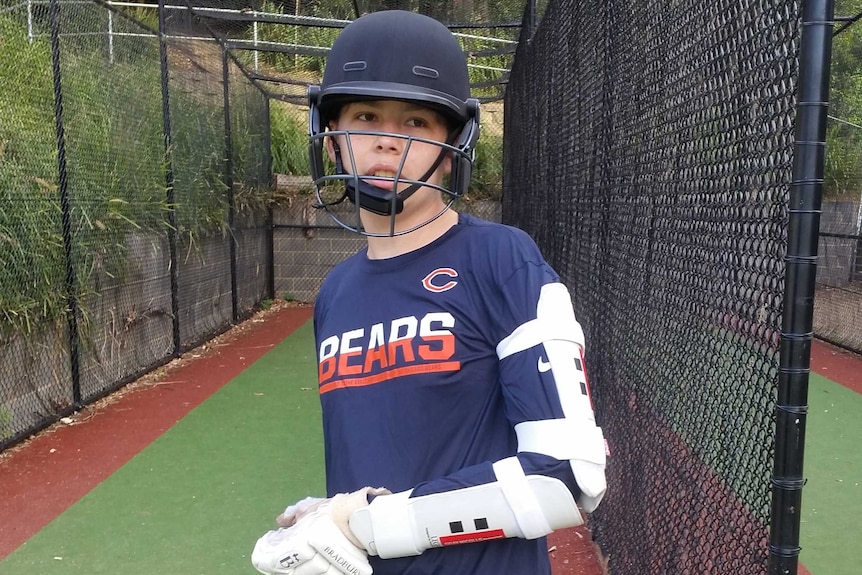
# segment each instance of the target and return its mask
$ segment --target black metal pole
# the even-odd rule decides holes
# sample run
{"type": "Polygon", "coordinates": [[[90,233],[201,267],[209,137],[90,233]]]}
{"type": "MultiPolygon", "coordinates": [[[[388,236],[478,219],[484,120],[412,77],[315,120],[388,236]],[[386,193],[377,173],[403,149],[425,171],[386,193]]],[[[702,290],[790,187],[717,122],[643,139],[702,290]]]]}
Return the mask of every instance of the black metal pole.
{"type": "Polygon", "coordinates": [[[529,16],[524,20],[528,20],[529,28],[529,32],[527,38],[531,38],[535,33],[536,27],[538,23],[537,4],[536,0],[528,0],[528,12],[529,16]]]}
{"type": "Polygon", "coordinates": [[[175,180],[173,166],[173,151],[169,91],[169,73],[167,55],[167,41],[165,31],[165,0],[159,0],[158,13],[158,27],[160,47],[160,60],[164,143],[165,155],[167,195],[168,240],[169,246],[172,330],[173,342],[173,356],[178,357],[181,353],[181,343],[179,309],[178,267],[179,261],[177,250],[177,224],[175,186],[175,180]]]}
{"type": "MultiPolygon", "coordinates": [[[[275,239],[274,226],[274,214],[272,202],[267,202],[266,224],[267,236],[266,240],[267,244],[267,260],[268,276],[267,287],[268,297],[273,300],[275,299],[275,277],[274,262],[275,256],[274,243],[275,239]]],[[[268,185],[274,187],[271,146],[271,120],[270,99],[264,95],[266,119],[266,128],[264,132],[265,140],[266,168],[266,172],[268,180],[268,185]]]]}
{"type": "Polygon", "coordinates": [[[77,281],[73,258],[73,247],[71,207],[68,186],[63,113],[59,34],[60,26],[60,8],[58,0],[50,0],[52,65],[58,160],[59,186],[62,234],[64,247],[65,273],[64,291],[67,303],[66,316],[70,350],[70,372],[72,383],[72,396],[75,409],[81,408],[82,404],[80,381],[80,345],[78,329],[78,320],[77,281]]]}
{"type": "Polygon", "coordinates": [[[229,68],[230,59],[228,49],[222,46],[224,115],[225,155],[225,182],[227,189],[228,211],[228,228],[229,242],[232,319],[235,323],[239,321],[238,288],[237,283],[237,262],[235,228],[235,209],[232,140],[231,130],[229,68]]]}
{"type": "Polygon", "coordinates": [[[798,566],[803,478],[803,462],[807,409],[816,271],[824,166],[834,4],[832,0],[807,0],[802,3],[802,28],[800,46],[794,152],[790,193],[783,320],[780,346],[774,468],[768,567],[769,575],[796,575],[798,566]]]}

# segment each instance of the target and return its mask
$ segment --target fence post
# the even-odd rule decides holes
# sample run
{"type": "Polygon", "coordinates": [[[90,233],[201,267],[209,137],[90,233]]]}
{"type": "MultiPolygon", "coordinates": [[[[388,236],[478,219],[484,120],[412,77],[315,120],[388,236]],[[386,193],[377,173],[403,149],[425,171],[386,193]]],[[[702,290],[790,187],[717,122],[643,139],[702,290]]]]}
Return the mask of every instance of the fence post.
{"type": "Polygon", "coordinates": [[[66,315],[70,350],[70,372],[72,383],[72,396],[75,410],[82,405],[80,382],[80,360],[78,322],[77,281],[73,258],[71,206],[69,199],[63,114],[59,32],[60,26],[60,11],[59,0],[50,0],[52,65],[57,145],[62,234],[64,247],[65,273],[64,287],[67,304],[66,315]]]}
{"type": "Polygon", "coordinates": [[[528,0],[528,7],[529,33],[526,37],[531,38],[535,32],[538,23],[537,18],[537,4],[536,0],[528,0]]]}
{"type": "Polygon", "coordinates": [[[803,461],[811,351],[817,256],[824,167],[834,4],[832,0],[808,0],[802,2],[802,23],[797,91],[798,95],[787,240],[784,307],[780,345],[774,465],[768,567],[769,575],[796,575],[798,566],[802,489],[804,484],[803,461]]]}
{"type": "Polygon", "coordinates": [[[27,0],[27,26],[28,34],[27,32],[28,42],[32,44],[34,39],[33,28],[32,5],[32,0],[27,0]]]}
{"type": "MultiPolygon", "coordinates": [[[[253,44],[256,49],[258,45],[258,22],[256,19],[253,23],[253,44]]],[[[254,64],[254,68],[255,72],[258,72],[259,61],[259,51],[255,49],[253,53],[254,64]]],[[[257,15],[255,12],[255,18],[257,15]]]]}
{"type": "Polygon", "coordinates": [[[229,81],[230,71],[229,67],[230,63],[229,50],[222,44],[223,83],[225,154],[225,180],[228,197],[228,228],[229,236],[232,320],[235,322],[239,321],[239,315],[237,277],[236,241],[234,225],[235,225],[234,182],[231,126],[230,103],[230,86],[229,81]]]}
{"type": "Polygon", "coordinates": [[[108,22],[108,39],[109,59],[109,63],[113,64],[114,60],[113,39],[113,13],[111,10],[107,10],[108,22]]]}
{"type": "Polygon", "coordinates": [[[170,112],[169,97],[169,74],[167,56],[167,42],[165,30],[165,0],[159,0],[158,9],[158,27],[160,59],[164,146],[165,152],[165,173],[167,192],[168,241],[169,245],[171,298],[173,345],[173,356],[178,357],[181,353],[181,342],[179,316],[178,273],[179,261],[177,250],[177,224],[175,186],[175,180],[173,166],[173,151],[170,112]]]}
{"type": "MultiPolygon", "coordinates": [[[[275,251],[274,245],[275,237],[274,228],[275,230],[273,204],[270,200],[267,204],[266,226],[267,232],[267,263],[269,274],[267,289],[270,299],[275,300],[275,271],[274,267],[275,251]]],[[[271,143],[271,121],[270,98],[264,95],[266,122],[266,128],[264,132],[266,156],[266,168],[265,172],[270,179],[269,184],[274,187],[272,162],[271,143]]]]}

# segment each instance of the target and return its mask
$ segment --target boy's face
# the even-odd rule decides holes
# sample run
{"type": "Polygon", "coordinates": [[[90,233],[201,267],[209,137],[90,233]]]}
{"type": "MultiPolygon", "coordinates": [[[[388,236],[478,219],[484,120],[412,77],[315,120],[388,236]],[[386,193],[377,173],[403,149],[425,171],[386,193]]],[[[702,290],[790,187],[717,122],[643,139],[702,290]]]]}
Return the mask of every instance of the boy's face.
{"type": "MultiPolygon", "coordinates": [[[[370,176],[394,177],[402,163],[403,155],[407,151],[400,174],[401,179],[419,180],[427,173],[443,150],[440,146],[414,140],[408,140],[406,136],[441,142],[446,142],[448,131],[447,124],[444,117],[436,111],[420,105],[396,100],[376,100],[346,104],[342,107],[337,120],[330,124],[330,130],[381,132],[373,135],[351,134],[349,146],[345,134],[337,137],[344,169],[347,173],[370,176]],[[397,134],[405,137],[396,137],[391,134],[397,134]]],[[[451,171],[451,156],[447,153],[437,169],[426,181],[439,185],[443,176],[451,171]]],[[[370,179],[365,181],[369,184],[391,190],[392,181],[370,179]]],[[[328,141],[327,149],[330,156],[334,161],[333,142],[328,141]]],[[[410,186],[408,182],[399,182],[397,193],[410,186]]]]}

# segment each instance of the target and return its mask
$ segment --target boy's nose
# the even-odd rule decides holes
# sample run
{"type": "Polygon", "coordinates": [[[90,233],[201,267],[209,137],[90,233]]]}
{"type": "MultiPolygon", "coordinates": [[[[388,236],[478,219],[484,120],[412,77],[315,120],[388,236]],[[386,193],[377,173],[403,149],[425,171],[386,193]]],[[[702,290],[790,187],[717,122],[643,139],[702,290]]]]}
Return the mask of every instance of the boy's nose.
{"type": "Polygon", "coordinates": [[[379,150],[401,150],[404,144],[404,140],[389,133],[381,133],[377,138],[376,142],[379,150]]]}

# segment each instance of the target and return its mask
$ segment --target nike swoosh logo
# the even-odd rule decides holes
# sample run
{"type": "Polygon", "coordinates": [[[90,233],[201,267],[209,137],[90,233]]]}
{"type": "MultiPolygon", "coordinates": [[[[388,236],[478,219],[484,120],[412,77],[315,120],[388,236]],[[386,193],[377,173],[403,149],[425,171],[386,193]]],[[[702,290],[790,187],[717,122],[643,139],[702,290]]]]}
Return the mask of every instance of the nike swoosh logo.
{"type": "Polygon", "coordinates": [[[548,371],[552,368],[549,362],[543,360],[542,356],[539,356],[538,361],[538,372],[543,373],[548,371]]]}

